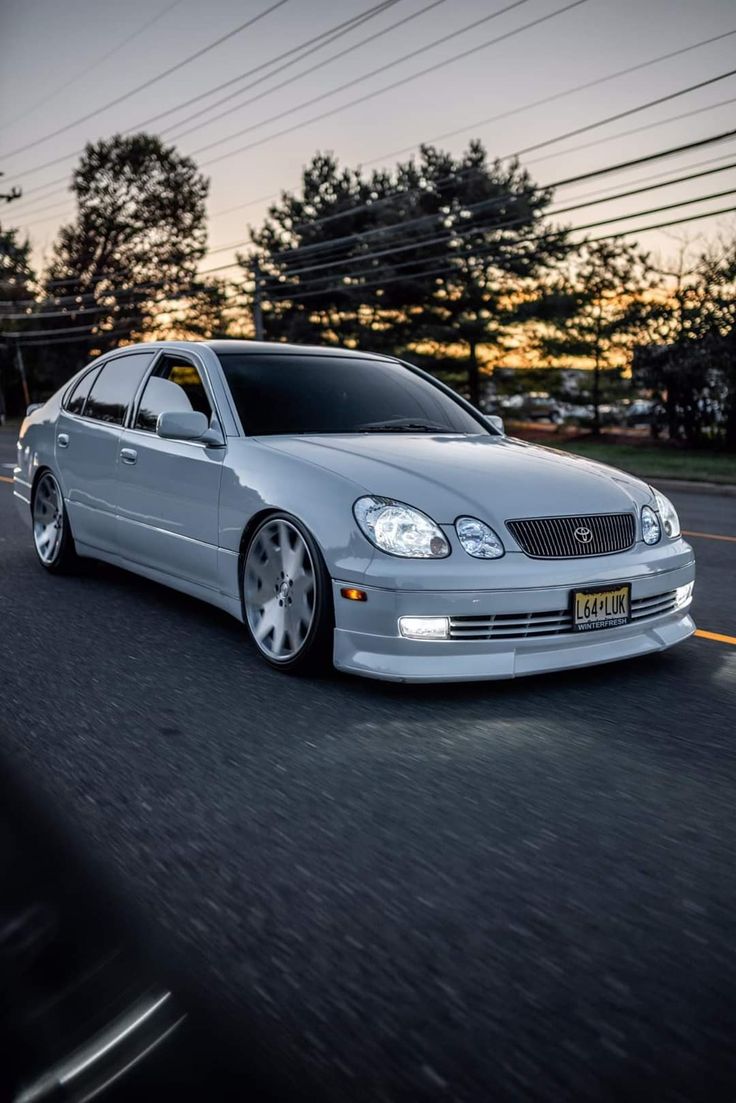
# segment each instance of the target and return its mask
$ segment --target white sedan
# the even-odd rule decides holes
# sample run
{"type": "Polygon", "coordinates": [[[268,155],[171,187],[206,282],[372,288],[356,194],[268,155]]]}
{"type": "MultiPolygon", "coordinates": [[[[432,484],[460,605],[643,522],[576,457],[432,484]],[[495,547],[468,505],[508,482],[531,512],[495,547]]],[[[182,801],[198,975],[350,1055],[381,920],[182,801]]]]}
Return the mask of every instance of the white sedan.
{"type": "Polygon", "coordinates": [[[394,358],[353,351],[239,341],[140,344],[110,353],[83,369],[22,423],[14,491],[42,567],[54,573],[76,568],[86,556],[108,561],[220,606],[242,621],[262,658],[284,671],[307,671],[331,661],[338,669],[377,678],[421,682],[502,678],[579,667],[663,650],[689,637],[696,628],[689,614],[696,565],[671,502],[648,484],[613,468],[506,437],[498,420],[485,417],[433,377],[394,358]]]}

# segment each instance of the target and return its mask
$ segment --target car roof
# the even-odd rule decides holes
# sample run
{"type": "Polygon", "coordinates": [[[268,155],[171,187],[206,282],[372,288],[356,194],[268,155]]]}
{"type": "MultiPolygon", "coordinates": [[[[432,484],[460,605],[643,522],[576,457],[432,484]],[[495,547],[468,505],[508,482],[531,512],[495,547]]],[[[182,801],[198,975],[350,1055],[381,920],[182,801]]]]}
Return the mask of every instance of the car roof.
{"type": "Polygon", "coordinates": [[[229,339],[202,341],[162,341],[144,342],[128,346],[118,352],[127,352],[144,349],[169,349],[181,351],[195,351],[203,346],[212,349],[216,354],[265,355],[271,354],[290,355],[313,355],[368,358],[395,361],[396,358],[367,350],[357,350],[331,346],[299,345],[275,342],[229,339]]]}

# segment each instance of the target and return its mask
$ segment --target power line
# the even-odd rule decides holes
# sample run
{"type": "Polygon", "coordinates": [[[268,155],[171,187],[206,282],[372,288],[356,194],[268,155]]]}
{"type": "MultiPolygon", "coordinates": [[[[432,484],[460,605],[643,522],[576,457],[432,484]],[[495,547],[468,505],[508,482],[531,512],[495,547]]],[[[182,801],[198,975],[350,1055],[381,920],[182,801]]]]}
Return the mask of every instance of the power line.
{"type": "MultiPolygon", "coordinates": [[[[270,296],[268,301],[277,302],[291,302],[323,294],[329,290],[348,292],[382,288],[392,283],[409,281],[414,278],[425,278],[435,275],[458,273],[457,267],[453,265],[445,265],[444,267],[432,270],[421,270],[415,273],[407,273],[400,276],[380,279],[371,284],[362,283],[333,288],[326,287],[276,297],[270,296]]],[[[735,212],[736,206],[666,221],[633,230],[625,230],[612,234],[607,234],[588,240],[593,241],[607,240],[690,222],[735,212]]],[[[552,238],[580,232],[626,218],[643,217],[655,211],[644,211],[614,219],[607,219],[541,235],[536,240],[552,238]]],[[[492,251],[492,247],[486,250],[469,250],[465,255],[456,254],[456,259],[470,259],[474,256],[480,257],[492,251]]],[[[668,208],[656,208],[654,210],[663,210],[668,208]]],[[[529,237],[530,242],[536,239],[529,237]]]]}
{"type": "Polygon", "coordinates": [[[632,230],[620,231],[615,234],[607,235],[589,239],[592,243],[603,240],[613,240],[625,236],[633,235],[670,227],[704,219],[704,218],[715,217],[736,212],[736,207],[730,208],[724,208],[717,211],[705,212],[691,216],[663,222],[643,227],[638,227],[632,230]]]}
{"type": "MultiPolygon", "coordinates": [[[[294,270],[286,273],[287,278],[342,265],[358,264],[386,256],[393,257],[403,252],[451,242],[455,238],[462,237],[457,231],[451,230],[445,234],[425,239],[419,238],[403,246],[393,247],[362,255],[345,257],[338,260],[294,270]]],[[[636,217],[644,217],[677,208],[736,194],[736,187],[730,189],[668,204],[630,214],[610,217],[575,228],[576,232],[636,217]]],[[[515,227],[527,221],[527,215],[495,223],[467,227],[469,233],[490,233],[515,227]]],[[[588,207],[590,203],[579,203],[548,212],[548,216],[552,218],[588,207]]],[[[536,236],[542,239],[551,236],[565,236],[569,230],[562,230],[536,236]]],[[[341,279],[359,277],[362,273],[354,270],[347,273],[341,273],[341,279]]],[[[622,193],[621,199],[637,192],[622,193]]],[[[533,240],[536,235],[530,234],[523,237],[533,240]]],[[[314,279],[330,279],[330,275],[314,279]]],[[[483,252],[483,247],[475,247],[479,252],[483,252]]],[[[472,245],[469,254],[473,255],[472,245]]]]}
{"type": "MultiPolygon", "coordinates": [[[[631,230],[626,230],[587,239],[591,243],[604,240],[610,240],[701,220],[705,218],[715,217],[736,212],[736,206],[709,212],[704,212],[682,218],[668,220],[631,230]]],[[[117,330],[109,330],[94,334],[56,338],[52,340],[32,340],[28,342],[22,341],[23,347],[42,346],[51,346],[64,343],[107,339],[111,336],[131,334],[129,328],[117,330]]],[[[458,272],[455,266],[446,266],[438,269],[415,273],[421,278],[458,272]]],[[[375,286],[383,287],[389,284],[409,280],[411,276],[404,275],[379,281],[375,286]]],[[[275,302],[292,301],[322,292],[305,292],[301,294],[282,299],[270,299],[275,302]]],[[[22,331],[8,331],[5,335],[18,339],[23,337],[22,331]]],[[[570,233],[579,232],[586,227],[575,227],[563,232],[570,233]]],[[[356,286],[356,290],[368,290],[370,285],[362,284],[356,286]]],[[[150,320],[155,320],[171,312],[167,311],[153,316],[150,320]]],[[[626,217],[642,217],[642,211],[638,214],[626,217]]]]}
{"type": "MultiPolygon", "coordinates": [[[[530,22],[503,35],[480,44],[382,88],[320,114],[308,120],[256,141],[239,149],[223,154],[204,163],[205,167],[226,158],[277,138],[379,95],[423,76],[435,70],[507,39],[545,22],[589,0],[574,0],[562,8],[530,22]]],[[[228,136],[224,142],[259,126],[265,125],[286,114],[293,113],[303,108],[304,103],[228,136]]],[[[68,159],[69,155],[64,155],[20,173],[15,174],[27,176],[68,159]]],[[[26,191],[26,196],[54,184],[66,182],[65,176],[56,180],[26,191]]],[[[515,0],[512,4],[485,18],[493,18],[529,0],[515,0]]],[[[476,24],[470,24],[462,30],[435,41],[432,45],[436,45],[472,28],[476,24]]],[[[219,143],[211,143],[194,151],[194,156],[219,143]]],[[[357,79],[364,80],[382,70],[378,69],[357,79]]],[[[403,61],[420,51],[414,51],[393,63],[403,61]]],[[[348,85],[343,85],[323,95],[333,94],[348,85]]]]}
{"type": "MultiPolygon", "coordinates": [[[[529,0],[513,0],[510,4],[442,36],[423,46],[415,49],[360,76],[356,77],[293,107],[284,110],[239,130],[223,138],[200,147],[194,151],[195,155],[217,146],[298,111],[367,80],[389,69],[406,62],[454,39],[529,2],[529,0]]],[[[214,121],[223,116],[217,116],[209,121],[214,121]]]]}
{"type": "Polygon", "coordinates": [[[160,81],[219,46],[286,4],[289,0],[278,0],[254,16],[217,39],[133,88],[92,111],[44,136],[6,153],[5,157],[11,157],[42,144],[104,112],[160,81]]]}
{"type": "MultiPolygon", "coordinates": [[[[668,60],[736,34],[736,28],[723,33],[649,59],[644,62],[618,70],[596,79],[587,81],[512,109],[489,116],[470,124],[427,138],[421,144],[435,142],[468,131],[476,130],[480,127],[512,116],[533,108],[551,103],[576,93],[631,73],[639,71],[657,63],[668,60]]],[[[375,164],[416,149],[417,143],[388,152],[362,163],[366,165],[375,164]]],[[[272,194],[213,213],[213,217],[219,217],[258,203],[272,200],[278,197],[272,194]]]]}
{"type": "Polygon", "coordinates": [[[96,341],[107,339],[111,336],[130,336],[130,329],[126,327],[121,329],[104,331],[100,333],[85,333],[64,337],[56,337],[50,340],[34,339],[27,341],[20,339],[23,335],[19,332],[8,331],[1,334],[5,338],[11,337],[16,340],[16,344],[24,348],[53,346],[70,343],[78,344],[87,341],[96,341]]]}
{"type": "MultiPolygon", "coordinates": [[[[689,165],[683,167],[689,170],[719,163],[734,156],[731,152],[717,157],[694,162],[689,165]]],[[[609,194],[619,185],[608,185],[604,188],[586,192],[581,195],[573,196],[570,198],[581,199],[609,194]]],[[[642,184],[672,176],[671,175],[673,171],[671,168],[662,173],[651,174],[647,176],[641,177],[631,183],[642,184]]],[[[675,172],[681,171],[676,169],[675,172]]]]}
{"type": "MultiPolygon", "coordinates": [[[[564,140],[579,133],[585,132],[607,124],[611,122],[647,109],[672,99],[717,82],[736,74],[736,68],[726,72],[676,91],[667,95],[656,99],[604,118],[595,122],[562,134],[555,137],[525,148],[514,153],[506,155],[501,159],[508,159],[520,157],[523,154],[564,140]]],[[[205,166],[209,165],[257,145],[275,138],[316,120],[325,117],[324,114],[306,121],[296,127],[292,127],[288,129],[267,137],[249,145],[219,156],[203,163],[205,166]]],[[[351,103],[337,108],[325,114],[331,114],[335,111],[342,110],[345,108],[372,96],[378,94],[396,86],[391,85],[372,93],[367,97],[361,97],[361,100],[351,101],[351,103]]],[[[582,0],[576,0],[576,3],[568,6],[567,8],[560,9],[552,15],[560,14],[565,11],[570,7],[576,6],[582,0]]],[[[421,73],[405,79],[399,83],[403,83],[425,73],[427,69],[421,73]]],[[[345,214],[354,213],[354,209],[345,212],[345,214]]],[[[476,46],[473,51],[484,47],[482,46],[476,46]]],[[[448,61],[455,60],[458,58],[448,59],[448,61]]],[[[202,151],[200,149],[194,152],[197,153],[202,151]]],[[[629,164],[633,164],[637,162],[629,162],[629,164]]],[[[551,18],[550,15],[544,18],[551,18]]],[[[440,64],[447,64],[447,61],[440,64]]],[[[731,134],[736,133],[732,131],[731,134]]]]}
{"type": "MultiPolygon", "coordinates": [[[[698,140],[662,150],[630,160],[616,163],[540,186],[541,191],[551,190],[579,183],[604,175],[613,174],[620,171],[686,152],[736,137],[736,128],[698,140]]],[[[397,192],[365,204],[355,206],[343,212],[316,220],[312,225],[320,224],[366,209],[382,205],[408,193],[397,192]]],[[[200,277],[235,267],[240,267],[239,261],[234,263],[216,266],[199,272],[200,277]]],[[[79,276],[46,281],[46,286],[51,287],[71,284],[79,282],[79,276]]],[[[318,243],[299,247],[289,251],[289,255],[306,254],[324,246],[318,243]]],[[[108,280],[110,274],[102,274],[89,281],[87,286],[108,280]]],[[[354,235],[347,235],[342,239],[336,239],[326,244],[332,246],[341,241],[349,241],[354,239],[354,235]]],[[[84,296],[72,296],[68,298],[78,302],[84,296]]],[[[364,232],[364,237],[376,231],[369,230],[364,232]]],[[[163,281],[156,286],[164,286],[166,281],[163,281]]],[[[452,180],[450,176],[443,180],[452,180]]]]}
{"type": "MultiPolygon", "coordinates": [[[[211,124],[234,112],[282,89],[321,68],[372,42],[398,28],[416,19],[447,1],[445,0],[432,0],[428,4],[389,26],[330,56],[250,98],[225,110],[194,126],[184,130],[172,136],[172,140],[177,141],[193,132],[211,124]]],[[[253,82],[244,88],[230,94],[170,126],[161,132],[165,134],[182,126],[246,91],[265,80],[275,76],[281,70],[277,70],[253,82]]],[[[299,106],[304,107],[315,100],[312,100],[299,106]]],[[[527,0],[518,0],[519,3],[527,0]]]]}
{"type": "MultiPolygon", "coordinates": [[[[367,238],[376,235],[390,235],[393,229],[403,232],[406,228],[436,221],[439,216],[437,212],[413,219],[405,220],[393,227],[380,226],[356,233],[322,242],[313,243],[281,251],[278,255],[279,259],[327,250],[331,250],[340,245],[363,241],[367,238]]],[[[725,170],[736,166],[735,161],[734,165],[730,165],[703,173],[682,176],[677,179],[648,187],[639,188],[621,195],[608,196],[607,202],[645,191],[667,186],[725,170]]],[[[504,192],[499,196],[481,202],[465,209],[466,211],[477,212],[499,205],[514,197],[514,192],[504,192]]],[[[590,178],[590,172],[579,176],[539,186],[534,190],[538,193],[557,190],[561,186],[566,186],[590,178]]],[[[215,250],[208,250],[207,256],[217,251],[249,245],[250,241],[246,239],[215,250]]],[[[394,193],[390,199],[402,198],[411,192],[394,193]]],[[[615,165],[598,173],[617,171],[620,166],[615,165]]],[[[318,225],[320,220],[315,220],[310,226],[318,225]]],[[[358,211],[362,207],[356,206],[351,211],[358,211]]]]}
{"type": "MultiPolygon", "coordinates": [[[[736,138],[736,128],[696,141],[669,148],[659,152],[628,160],[611,166],[588,171],[577,176],[564,179],[553,184],[544,186],[545,190],[554,187],[558,188],[608,174],[613,173],[671,156],[707,145],[736,138]]],[[[315,220],[313,225],[340,217],[344,217],[357,211],[375,205],[371,202],[339,213],[321,220],[315,220]]],[[[238,261],[201,270],[200,275],[206,275],[214,272],[242,266],[238,261]]],[[[374,204],[389,202],[402,193],[395,193],[375,201],[374,204]]],[[[298,247],[303,251],[309,250],[311,246],[298,247]]]]}
{"type": "MultiPolygon", "coordinates": [[[[450,227],[445,235],[426,241],[420,237],[410,240],[406,246],[392,247],[375,252],[352,256],[347,255],[332,261],[324,261],[311,266],[291,270],[288,274],[291,277],[310,271],[320,270],[352,262],[359,262],[405,251],[414,248],[420,248],[459,236],[465,232],[474,233],[485,231],[492,231],[511,223],[503,223],[476,226],[470,223],[463,227],[450,227]]],[[[632,197],[639,194],[706,176],[736,167],[736,161],[729,165],[694,174],[683,176],[676,180],[634,188],[602,199],[580,202],[547,212],[547,217],[554,217],[588,207],[632,197]]],[[[510,193],[501,198],[477,204],[473,207],[466,208],[467,211],[480,211],[490,204],[498,205],[512,197],[510,193]]],[[[718,198],[731,193],[731,191],[724,191],[702,199],[718,198]]],[[[402,229],[412,222],[397,224],[396,229],[402,229]]],[[[428,217],[435,221],[438,216],[433,215],[428,217]]],[[[282,254],[277,254],[276,260],[281,259],[282,254]]],[[[671,206],[679,206],[685,204],[677,203],[671,206]]]]}
{"type": "Polygon", "coordinates": [[[259,203],[272,201],[278,195],[270,194],[270,195],[255,198],[236,205],[232,207],[214,212],[211,217],[220,217],[259,203]]]}
{"type": "Polygon", "coordinates": [[[27,211],[19,212],[22,217],[31,216],[31,218],[35,220],[36,216],[43,214],[50,210],[57,210],[62,206],[69,202],[72,198],[71,193],[64,198],[65,199],[55,200],[52,204],[42,205],[41,207],[27,211]]]}
{"type": "Polygon", "coordinates": [[[678,155],[680,153],[712,144],[733,139],[736,135],[736,129],[730,129],[708,137],[679,145],[654,154],[646,155],[622,162],[608,168],[592,170],[557,182],[555,186],[560,187],[565,186],[570,183],[579,182],[612,172],[620,171],[666,157],[678,155]]]}
{"type": "MultiPolygon", "coordinates": [[[[184,109],[199,101],[242,81],[255,74],[295,54],[299,56],[260,78],[254,84],[277,75],[285,69],[330,44],[334,41],[396,5],[401,0],[381,0],[383,1],[309,39],[242,73],[168,109],[144,120],[131,129],[140,129],[171,114],[184,109]]],[[[169,129],[185,124],[193,115],[174,124],[169,129]]],[[[224,99],[204,109],[209,111],[220,104],[224,99]]],[[[240,89],[232,95],[239,94],[246,89],[240,89]]]]}
{"type": "MultiPolygon", "coordinates": [[[[539,106],[544,106],[576,93],[599,85],[620,77],[640,71],[663,61],[668,60],[736,34],[736,28],[667,53],[656,56],[645,61],[608,74],[573,86],[556,93],[538,99],[517,107],[486,117],[475,122],[425,139],[421,144],[427,144],[445,139],[513,116],[539,106]]],[[[416,149],[417,143],[385,153],[364,163],[370,165],[398,156],[416,149]]]]}
{"type": "MultiPolygon", "coordinates": [[[[336,25],[324,32],[240,74],[235,78],[179,103],[144,120],[125,130],[125,135],[141,130],[162,118],[178,111],[226,87],[268,67],[296,52],[304,51],[301,55],[285,65],[261,77],[256,83],[276,75],[284,69],[359,26],[363,23],[393,6],[401,0],[382,0],[379,4],[342,23],[336,25]],[[314,43],[319,43],[312,49],[305,49],[314,43]]],[[[24,170],[16,170],[15,175],[26,177],[42,170],[67,161],[82,154],[84,149],[78,148],[24,170]]],[[[67,177],[62,177],[51,183],[59,183],[64,181],[67,177]]]]}
{"type": "MultiPolygon", "coordinates": [[[[546,185],[540,185],[541,190],[554,189],[635,167],[706,146],[730,140],[736,137],[736,129],[730,129],[704,138],[665,149],[652,154],[645,155],[562,179],[546,185]]],[[[426,188],[419,188],[397,191],[389,194],[303,224],[312,227],[329,223],[391,202],[397,198],[413,192],[419,194],[426,193],[426,188]]],[[[479,171],[473,166],[456,174],[451,174],[434,182],[438,185],[451,182],[456,176],[479,171]]],[[[304,252],[320,245],[296,247],[304,252]]],[[[300,229],[298,224],[294,229],[300,229]]]]}
{"type": "Polygon", "coordinates": [[[37,109],[56,97],[72,85],[87,77],[93,72],[137,37],[149,29],[183,1],[181,0],[173,0],[151,18],[107,52],[90,64],[86,64],[70,78],[30,106],[11,122],[4,123],[0,129],[4,130],[15,125],[37,109]]]}
{"type": "Polygon", "coordinates": [[[526,154],[589,131],[612,122],[661,104],[721,81],[736,74],[735,68],[694,84],[690,85],[623,111],[615,113],[601,120],[573,129],[555,137],[538,142],[506,155],[501,159],[521,157],[526,154]]]}
{"type": "Polygon", "coordinates": [[[730,97],[716,103],[673,115],[667,118],[620,131],[615,134],[596,139],[552,153],[548,153],[524,162],[527,167],[556,157],[563,156],[632,135],[698,115],[736,102],[736,97],[730,97]]]}
{"type": "MultiPolygon", "coordinates": [[[[208,166],[266,143],[322,120],[429,74],[448,65],[531,29],[584,4],[589,0],[571,0],[573,1],[556,10],[495,38],[483,42],[392,83],[274,133],[203,162],[203,166],[208,166]]],[[[251,126],[228,136],[227,141],[255,128],[251,126]]],[[[194,151],[194,156],[210,147],[211,144],[194,151]]],[[[262,125],[274,119],[269,119],[255,125],[262,125]]],[[[301,108],[291,108],[291,114],[301,108]]]]}
{"type": "MultiPolygon", "coordinates": [[[[24,203],[29,196],[36,195],[38,199],[46,200],[56,194],[60,194],[64,189],[59,189],[58,184],[68,184],[68,177],[65,173],[65,175],[43,183],[32,188],[24,188],[24,203]],[[36,194],[48,188],[54,189],[46,195],[39,196],[36,194]]],[[[16,173],[16,175],[26,175],[22,173],[16,173]]]]}
{"type": "MultiPolygon", "coordinates": [[[[0,318],[12,318],[16,320],[26,320],[35,316],[44,317],[63,314],[69,316],[82,312],[84,302],[92,302],[98,304],[88,309],[103,310],[112,309],[118,303],[102,304],[92,291],[81,295],[62,296],[48,293],[42,301],[38,298],[0,301],[0,308],[9,307],[16,310],[23,305],[29,309],[24,313],[15,315],[0,313],[0,318]],[[67,309],[61,312],[32,309],[42,307],[45,302],[55,307],[65,305],[67,309]]],[[[142,284],[120,290],[112,290],[103,292],[104,297],[139,296],[148,294],[152,290],[165,286],[162,280],[155,283],[142,284]]],[[[196,294],[204,289],[207,284],[193,280],[188,286],[175,293],[164,295],[159,301],[169,301],[172,297],[177,298],[196,294]]],[[[241,292],[235,291],[233,297],[238,297],[241,292]]]]}

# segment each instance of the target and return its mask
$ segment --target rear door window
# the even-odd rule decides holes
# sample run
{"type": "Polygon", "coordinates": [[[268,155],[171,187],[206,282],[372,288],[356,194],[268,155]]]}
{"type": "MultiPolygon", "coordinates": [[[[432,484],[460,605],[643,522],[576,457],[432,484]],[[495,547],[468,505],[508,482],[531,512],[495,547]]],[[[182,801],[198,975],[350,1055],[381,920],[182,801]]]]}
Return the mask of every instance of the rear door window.
{"type": "Polygon", "coordinates": [[[115,358],[106,362],[91,389],[84,408],[84,416],[96,420],[116,425],[123,425],[133,401],[136,391],[146,369],[150,363],[153,353],[146,352],[115,358]]]}
{"type": "Polygon", "coordinates": [[[70,413],[80,415],[82,414],[87,396],[99,370],[99,366],[87,372],[77,383],[73,389],[67,402],[64,408],[70,413]]]}

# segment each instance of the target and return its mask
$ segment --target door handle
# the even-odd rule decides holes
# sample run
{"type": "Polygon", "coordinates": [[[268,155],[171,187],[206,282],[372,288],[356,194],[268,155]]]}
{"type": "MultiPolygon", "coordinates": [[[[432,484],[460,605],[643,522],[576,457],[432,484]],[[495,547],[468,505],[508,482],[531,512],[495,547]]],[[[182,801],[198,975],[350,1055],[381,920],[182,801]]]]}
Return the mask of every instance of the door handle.
{"type": "Polygon", "coordinates": [[[57,443],[59,447],[63,448],[67,448],[69,445],[69,438],[68,434],[64,433],[59,433],[57,436],[57,443]]]}
{"type": "Polygon", "coordinates": [[[130,465],[135,464],[137,460],[137,452],[131,448],[121,448],[120,455],[122,462],[130,465]]]}

